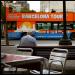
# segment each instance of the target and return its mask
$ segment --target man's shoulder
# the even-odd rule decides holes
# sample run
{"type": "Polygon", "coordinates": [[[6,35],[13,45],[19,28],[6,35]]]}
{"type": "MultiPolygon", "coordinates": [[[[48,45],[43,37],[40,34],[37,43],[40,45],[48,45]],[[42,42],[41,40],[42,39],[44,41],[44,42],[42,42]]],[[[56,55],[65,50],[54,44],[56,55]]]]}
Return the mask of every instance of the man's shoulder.
{"type": "Polygon", "coordinates": [[[22,39],[25,38],[32,38],[32,36],[28,35],[26,35],[22,37],[22,39]]]}
{"type": "Polygon", "coordinates": [[[32,39],[34,41],[35,40],[36,42],[36,39],[30,35],[27,35],[27,38],[32,39]]]}
{"type": "Polygon", "coordinates": [[[25,35],[27,36],[23,36],[22,39],[26,39],[24,38],[31,39],[36,39],[30,35],[25,35]]]}

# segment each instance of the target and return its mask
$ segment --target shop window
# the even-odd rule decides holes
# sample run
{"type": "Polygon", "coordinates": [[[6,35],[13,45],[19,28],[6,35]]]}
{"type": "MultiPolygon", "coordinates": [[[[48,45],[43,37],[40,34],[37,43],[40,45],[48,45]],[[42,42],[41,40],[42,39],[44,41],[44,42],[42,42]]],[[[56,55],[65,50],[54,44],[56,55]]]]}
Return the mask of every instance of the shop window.
{"type": "Polygon", "coordinates": [[[75,29],[75,22],[73,25],[73,29],[75,29]]]}
{"type": "Polygon", "coordinates": [[[16,30],[17,28],[16,22],[9,22],[7,23],[8,27],[8,30],[16,30]]]}

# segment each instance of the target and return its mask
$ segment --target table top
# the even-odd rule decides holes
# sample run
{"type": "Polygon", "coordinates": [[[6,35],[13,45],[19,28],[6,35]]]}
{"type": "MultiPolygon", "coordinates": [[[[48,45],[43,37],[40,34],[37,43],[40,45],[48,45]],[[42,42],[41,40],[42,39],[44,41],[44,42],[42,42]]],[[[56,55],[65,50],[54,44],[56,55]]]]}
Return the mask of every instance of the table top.
{"type": "Polygon", "coordinates": [[[45,58],[38,56],[28,56],[22,55],[10,54],[6,54],[6,57],[1,61],[5,61],[4,62],[9,64],[10,63],[20,62],[27,61],[25,63],[29,62],[33,62],[43,60],[45,58]]]}

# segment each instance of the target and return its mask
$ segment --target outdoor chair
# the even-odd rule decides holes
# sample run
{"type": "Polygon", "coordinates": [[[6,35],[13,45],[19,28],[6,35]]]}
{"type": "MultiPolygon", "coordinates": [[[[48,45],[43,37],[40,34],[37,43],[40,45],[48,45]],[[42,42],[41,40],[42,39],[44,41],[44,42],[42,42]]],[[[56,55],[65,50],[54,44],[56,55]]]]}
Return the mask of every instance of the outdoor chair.
{"type": "MultiPolygon", "coordinates": [[[[68,50],[66,49],[55,48],[53,49],[52,50],[50,54],[48,65],[48,69],[43,69],[43,74],[63,74],[65,69],[65,65],[68,53],[68,50]]],[[[30,73],[33,74],[40,74],[40,72],[35,70],[31,70],[30,73]]]]}
{"type": "MultiPolygon", "coordinates": [[[[17,48],[17,53],[21,55],[30,55],[31,56],[33,52],[33,49],[31,48],[24,48],[21,47],[17,48]]],[[[23,68],[21,67],[16,67],[16,73],[18,70],[18,68],[20,68],[24,69],[24,66],[23,68]]]]}

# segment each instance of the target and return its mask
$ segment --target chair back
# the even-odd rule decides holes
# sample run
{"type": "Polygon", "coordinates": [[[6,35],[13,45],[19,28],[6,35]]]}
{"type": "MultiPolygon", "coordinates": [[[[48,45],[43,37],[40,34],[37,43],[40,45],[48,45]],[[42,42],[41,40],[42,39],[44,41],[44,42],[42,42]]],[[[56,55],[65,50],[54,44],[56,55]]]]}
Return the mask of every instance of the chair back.
{"type": "Polygon", "coordinates": [[[54,64],[55,64],[54,67],[58,65],[59,67],[60,65],[62,69],[62,73],[63,72],[65,65],[68,53],[68,50],[66,49],[55,48],[53,49],[52,50],[50,54],[49,62],[49,66],[51,69],[51,65],[54,64]]]}
{"type": "Polygon", "coordinates": [[[18,54],[20,51],[20,54],[25,55],[32,55],[33,51],[33,49],[31,48],[17,48],[18,54]]]}

